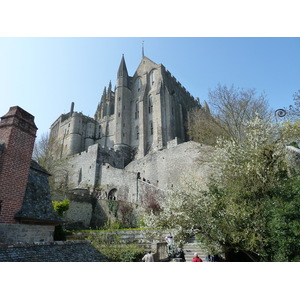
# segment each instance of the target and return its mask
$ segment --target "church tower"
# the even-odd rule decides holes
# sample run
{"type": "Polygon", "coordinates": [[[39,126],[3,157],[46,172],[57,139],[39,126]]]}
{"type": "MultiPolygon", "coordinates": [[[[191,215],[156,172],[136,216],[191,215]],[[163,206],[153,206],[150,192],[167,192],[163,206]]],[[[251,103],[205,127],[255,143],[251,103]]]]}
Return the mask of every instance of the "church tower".
{"type": "Polygon", "coordinates": [[[125,165],[129,162],[131,158],[131,146],[130,148],[131,140],[131,117],[131,92],[129,88],[129,83],[130,79],[128,73],[124,57],[123,54],[121,61],[118,71],[117,76],[117,83],[115,93],[115,139],[114,149],[122,152],[125,156],[125,165]]]}

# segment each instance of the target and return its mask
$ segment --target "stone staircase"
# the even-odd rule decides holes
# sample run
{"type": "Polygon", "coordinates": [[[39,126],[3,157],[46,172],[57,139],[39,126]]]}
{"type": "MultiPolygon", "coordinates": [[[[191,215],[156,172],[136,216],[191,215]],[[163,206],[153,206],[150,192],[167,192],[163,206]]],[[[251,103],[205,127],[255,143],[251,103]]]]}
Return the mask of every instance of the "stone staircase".
{"type": "Polygon", "coordinates": [[[194,235],[193,237],[191,237],[189,241],[184,245],[183,250],[185,254],[186,263],[187,262],[191,262],[194,256],[194,253],[197,252],[199,257],[205,262],[205,259],[208,254],[208,253],[204,247],[196,241],[196,239],[194,235]]]}

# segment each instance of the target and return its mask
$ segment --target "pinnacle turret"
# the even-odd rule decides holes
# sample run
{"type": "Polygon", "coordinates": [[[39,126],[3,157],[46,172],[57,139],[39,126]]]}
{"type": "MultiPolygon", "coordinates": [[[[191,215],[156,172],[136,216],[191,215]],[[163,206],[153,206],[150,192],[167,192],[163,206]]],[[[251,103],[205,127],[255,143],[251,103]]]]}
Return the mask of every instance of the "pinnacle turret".
{"type": "Polygon", "coordinates": [[[118,78],[123,77],[127,77],[128,75],[127,69],[124,57],[124,53],[122,56],[122,57],[118,72],[117,76],[118,78]]]}

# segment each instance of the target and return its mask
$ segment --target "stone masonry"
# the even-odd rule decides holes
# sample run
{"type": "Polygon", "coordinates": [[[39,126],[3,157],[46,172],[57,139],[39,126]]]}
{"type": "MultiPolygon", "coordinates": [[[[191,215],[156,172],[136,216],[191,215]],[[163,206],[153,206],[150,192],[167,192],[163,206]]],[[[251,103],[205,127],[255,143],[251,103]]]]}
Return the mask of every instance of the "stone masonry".
{"type": "MultiPolygon", "coordinates": [[[[206,179],[211,171],[209,164],[213,149],[209,147],[190,142],[187,130],[189,112],[195,109],[202,109],[209,114],[209,108],[205,102],[201,105],[199,99],[192,96],[171,74],[162,64],[156,64],[144,55],[133,76],[129,76],[123,55],[117,74],[116,86],[113,90],[111,82],[105,87],[93,119],[74,111],[74,103],[71,104],[70,112],[62,115],[51,125],[50,136],[50,152],[54,159],[60,159],[67,173],[55,179],[58,186],[67,186],[68,190],[86,189],[90,195],[95,195],[98,202],[93,208],[92,219],[94,224],[103,224],[103,220],[109,216],[97,221],[96,213],[104,212],[105,208],[97,210],[93,209],[101,206],[102,199],[108,199],[133,203],[141,203],[146,196],[153,193],[160,198],[166,191],[177,188],[184,184],[186,178],[190,179],[194,176],[198,177],[205,188],[206,179]],[[202,159],[199,167],[199,155],[202,159]]],[[[84,216],[93,204],[76,203],[66,215],[73,222],[83,222],[87,226],[86,217],[80,217],[79,212],[81,208],[84,216]]]]}

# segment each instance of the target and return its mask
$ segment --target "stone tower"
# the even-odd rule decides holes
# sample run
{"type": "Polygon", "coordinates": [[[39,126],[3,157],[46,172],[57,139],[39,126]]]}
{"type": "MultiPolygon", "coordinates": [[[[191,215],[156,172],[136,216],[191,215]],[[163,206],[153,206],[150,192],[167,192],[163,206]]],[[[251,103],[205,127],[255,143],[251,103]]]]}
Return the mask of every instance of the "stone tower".
{"type": "Polygon", "coordinates": [[[115,94],[115,120],[114,149],[122,152],[126,158],[126,162],[130,162],[131,146],[131,134],[132,130],[131,125],[131,92],[129,88],[129,78],[125,61],[123,54],[117,75],[117,82],[115,94]]]}

